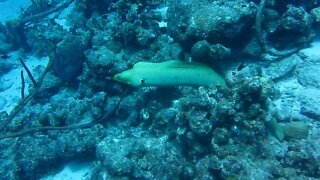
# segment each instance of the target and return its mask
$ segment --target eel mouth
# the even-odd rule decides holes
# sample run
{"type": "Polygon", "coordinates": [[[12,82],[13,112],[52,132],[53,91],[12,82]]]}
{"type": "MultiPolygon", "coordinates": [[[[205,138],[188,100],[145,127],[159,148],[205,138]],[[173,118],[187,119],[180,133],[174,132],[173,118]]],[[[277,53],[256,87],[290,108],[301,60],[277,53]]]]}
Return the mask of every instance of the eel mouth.
{"type": "Polygon", "coordinates": [[[123,82],[124,82],[124,79],[120,77],[120,76],[116,74],[117,75],[114,75],[112,79],[116,81],[123,82]]]}
{"type": "Polygon", "coordinates": [[[120,75],[116,74],[115,76],[114,74],[113,80],[124,83],[127,83],[127,80],[121,77],[120,75]]]}

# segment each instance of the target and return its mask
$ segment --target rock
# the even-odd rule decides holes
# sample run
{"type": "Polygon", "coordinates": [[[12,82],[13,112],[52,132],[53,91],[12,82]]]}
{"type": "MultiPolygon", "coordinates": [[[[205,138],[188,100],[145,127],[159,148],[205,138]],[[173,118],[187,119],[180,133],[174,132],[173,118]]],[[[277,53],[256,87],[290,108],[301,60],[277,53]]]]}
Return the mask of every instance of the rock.
{"type": "Polygon", "coordinates": [[[134,141],[130,141],[129,139],[121,140],[114,139],[116,140],[111,140],[103,141],[97,145],[97,156],[98,158],[111,174],[118,175],[124,175],[129,173],[132,171],[133,165],[127,157],[129,155],[130,151],[130,147],[133,146],[134,141]]]}
{"type": "Polygon", "coordinates": [[[216,128],[213,133],[213,136],[211,142],[212,146],[214,146],[214,144],[220,145],[220,146],[228,143],[229,141],[229,133],[227,129],[225,128],[216,128]]]}
{"type": "Polygon", "coordinates": [[[205,40],[204,40],[196,42],[191,49],[191,55],[193,59],[200,62],[207,63],[212,60],[212,64],[216,64],[217,62],[222,61],[230,57],[231,53],[231,50],[228,48],[220,44],[212,44],[212,45],[205,40]]]}
{"type": "Polygon", "coordinates": [[[273,80],[276,80],[290,76],[294,71],[295,70],[297,65],[301,63],[302,63],[303,60],[297,55],[293,55],[291,56],[283,59],[283,60],[272,63],[265,69],[264,70],[265,74],[270,78],[273,80]]]}
{"type": "Polygon", "coordinates": [[[159,138],[143,137],[133,137],[121,138],[119,139],[109,134],[109,137],[107,137],[97,145],[96,155],[98,159],[110,174],[118,176],[129,176],[135,179],[173,179],[181,174],[186,163],[180,156],[181,152],[178,151],[168,142],[166,137],[159,138]]]}
{"type": "Polygon", "coordinates": [[[301,68],[299,68],[298,77],[297,75],[298,81],[302,86],[307,87],[311,87],[320,88],[320,73],[319,75],[320,69],[320,65],[312,65],[308,66],[305,66],[301,68]]]}
{"type": "MultiPolygon", "coordinates": [[[[206,40],[210,43],[217,43],[228,40],[233,39],[241,38],[240,35],[245,28],[250,24],[249,22],[254,20],[256,8],[254,8],[253,4],[242,0],[230,1],[214,1],[209,3],[194,1],[196,0],[191,0],[189,1],[184,1],[180,3],[171,3],[167,12],[168,22],[168,30],[170,35],[176,40],[184,42],[191,40],[206,40]]],[[[237,42],[235,41],[227,41],[230,42],[237,42]]]]}
{"type": "Polygon", "coordinates": [[[70,81],[75,79],[82,69],[82,65],[84,60],[84,52],[88,47],[88,37],[86,36],[79,36],[69,34],[61,42],[57,44],[55,57],[54,64],[54,70],[57,75],[61,80],[66,81],[70,81]]]}
{"type": "Polygon", "coordinates": [[[95,50],[90,49],[85,52],[86,62],[88,65],[90,70],[95,72],[93,73],[100,78],[103,78],[107,76],[111,76],[112,73],[109,72],[111,68],[111,67],[115,66],[113,64],[116,58],[116,54],[111,50],[104,46],[101,46],[99,49],[95,50]]]}
{"type": "Polygon", "coordinates": [[[284,128],[284,134],[286,139],[303,139],[308,137],[309,133],[309,128],[307,124],[300,122],[292,122],[284,125],[283,130],[284,128]]]}
{"type": "Polygon", "coordinates": [[[208,56],[210,51],[210,44],[205,40],[201,40],[203,41],[199,41],[195,43],[191,49],[191,56],[196,59],[199,59],[204,58],[208,56]]]}
{"type": "Polygon", "coordinates": [[[220,44],[215,44],[210,46],[210,52],[209,54],[212,59],[217,62],[220,61],[224,60],[230,57],[231,56],[231,52],[230,48],[228,48],[220,44]]]}
{"type": "Polygon", "coordinates": [[[147,30],[143,28],[138,28],[136,36],[136,39],[137,43],[143,47],[147,47],[150,46],[151,43],[156,37],[157,36],[155,32],[151,30],[147,30]]]}
{"type": "Polygon", "coordinates": [[[283,171],[285,179],[289,178],[290,177],[297,177],[297,173],[295,169],[293,168],[284,168],[283,171]]]}
{"type": "Polygon", "coordinates": [[[271,31],[268,35],[268,44],[281,51],[285,51],[293,48],[297,48],[308,45],[313,37],[312,30],[312,22],[313,20],[310,14],[301,6],[297,7],[288,5],[286,10],[280,18],[271,19],[269,23],[268,30],[271,31]]]}
{"type": "Polygon", "coordinates": [[[299,93],[299,101],[301,102],[301,106],[300,113],[308,117],[316,120],[320,120],[320,91],[317,89],[311,88],[309,89],[305,89],[303,92],[299,93]]]}
{"type": "Polygon", "coordinates": [[[281,19],[281,28],[283,28],[285,30],[289,30],[302,33],[310,32],[312,24],[312,19],[309,13],[306,12],[303,7],[299,7],[289,6],[288,10],[285,12],[281,19]]]}
{"type": "Polygon", "coordinates": [[[320,60],[320,53],[319,49],[320,47],[320,43],[319,41],[315,41],[311,43],[308,48],[303,49],[297,54],[302,58],[305,63],[315,64],[319,64],[320,60]]]}
{"type": "Polygon", "coordinates": [[[192,132],[199,136],[205,137],[209,135],[212,129],[212,127],[213,121],[214,121],[209,112],[201,111],[200,110],[198,111],[194,109],[190,111],[190,112],[188,115],[188,121],[192,132]]]}
{"type": "Polygon", "coordinates": [[[316,23],[320,24],[320,7],[318,7],[313,9],[312,8],[311,13],[316,23]]]}

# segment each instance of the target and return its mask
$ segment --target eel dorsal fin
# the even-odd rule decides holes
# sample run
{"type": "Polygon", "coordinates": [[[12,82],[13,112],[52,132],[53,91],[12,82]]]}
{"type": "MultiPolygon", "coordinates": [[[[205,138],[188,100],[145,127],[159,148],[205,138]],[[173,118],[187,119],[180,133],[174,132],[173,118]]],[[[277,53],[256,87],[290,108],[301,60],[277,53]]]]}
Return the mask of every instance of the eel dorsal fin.
{"type": "Polygon", "coordinates": [[[183,68],[187,69],[191,68],[206,67],[206,66],[200,63],[188,62],[186,62],[178,60],[169,60],[171,61],[167,61],[160,63],[156,63],[144,62],[140,62],[136,63],[133,67],[133,69],[148,68],[183,68]]]}

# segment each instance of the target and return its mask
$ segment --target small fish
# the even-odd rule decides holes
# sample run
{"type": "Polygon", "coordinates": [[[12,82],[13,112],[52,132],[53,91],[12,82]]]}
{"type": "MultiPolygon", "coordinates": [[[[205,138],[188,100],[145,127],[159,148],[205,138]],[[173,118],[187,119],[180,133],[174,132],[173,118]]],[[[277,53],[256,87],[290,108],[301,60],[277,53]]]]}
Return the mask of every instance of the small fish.
{"type": "Polygon", "coordinates": [[[238,67],[237,66],[237,71],[241,71],[245,66],[243,62],[242,61],[238,67]]]}
{"type": "Polygon", "coordinates": [[[0,54],[0,58],[5,60],[11,57],[7,54],[0,54]]]}

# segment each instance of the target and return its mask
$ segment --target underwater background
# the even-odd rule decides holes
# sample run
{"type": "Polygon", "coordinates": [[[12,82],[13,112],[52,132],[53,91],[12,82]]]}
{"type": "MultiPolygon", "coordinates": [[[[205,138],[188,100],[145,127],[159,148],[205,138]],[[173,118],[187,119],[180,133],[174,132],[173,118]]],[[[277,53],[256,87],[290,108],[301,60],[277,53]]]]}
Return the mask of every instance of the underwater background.
{"type": "Polygon", "coordinates": [[[45,180],[72,179],[115,179],[119,180],[136,179],[197,179],[201,180],[270,179],[320,179],[320,1],[315,0],[95,0],[0,0],[0,179],[40,179],[45,180]]]}

